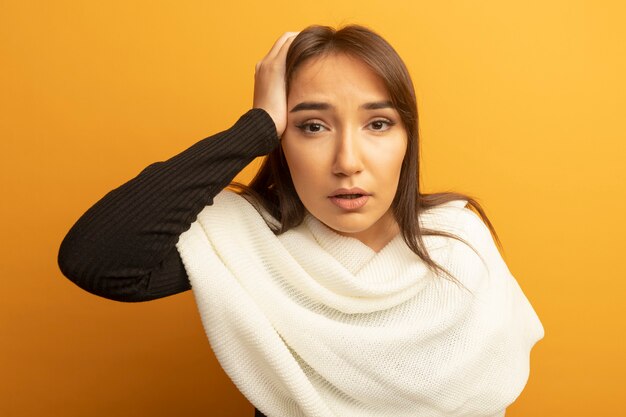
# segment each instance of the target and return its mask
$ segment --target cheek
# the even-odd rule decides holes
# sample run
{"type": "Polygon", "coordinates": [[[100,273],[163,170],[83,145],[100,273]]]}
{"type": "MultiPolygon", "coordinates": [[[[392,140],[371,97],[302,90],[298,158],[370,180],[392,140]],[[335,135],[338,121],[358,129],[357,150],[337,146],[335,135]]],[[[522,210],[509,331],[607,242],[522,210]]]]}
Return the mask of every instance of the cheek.
{"type": "Polygon", "coordinates": [[[283,153],[287,162],[292,180],[296,189],[299,193],[314,184],[316,178],[320,177],[320,169],[321,163],[315,157],[315,152],[305,146],[299,146],[292,143],[288,140],[283,140],[283,153]]]}
{"type": "Polygon", "coordinates": [[[406,145],[404,141],[398,141],[397,143],[393,143],[388,146],[372,149],[370,153],[370,160],[375,168],[377,177],[390,181],[397,181],[399,176],[406,151],[406,145]]]}

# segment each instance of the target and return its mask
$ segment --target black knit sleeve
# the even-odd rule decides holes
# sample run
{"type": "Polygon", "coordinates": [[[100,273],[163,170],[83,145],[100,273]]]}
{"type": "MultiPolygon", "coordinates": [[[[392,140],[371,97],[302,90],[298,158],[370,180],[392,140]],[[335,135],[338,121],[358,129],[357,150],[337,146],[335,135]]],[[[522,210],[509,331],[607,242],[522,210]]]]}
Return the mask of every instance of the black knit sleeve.
{"type": "Polygon", "coordinates": [[[231,128],[199,141],[189,148],[167,160],[149,165],[139,175],[108,193],[82,215],[69,231],[60,245],[58,263],[61,272],[78,286],[96,295],[119,301],[146,301],[178,293],[190,289],[189,280],[175,246],[181,234],[189,228],[204,207],[213,203],[213,198],[230,183],[234,176],[257,156],[268,154],[279,142],[274,122],[266,111],[256,108],[248,111],[231,128]]]}

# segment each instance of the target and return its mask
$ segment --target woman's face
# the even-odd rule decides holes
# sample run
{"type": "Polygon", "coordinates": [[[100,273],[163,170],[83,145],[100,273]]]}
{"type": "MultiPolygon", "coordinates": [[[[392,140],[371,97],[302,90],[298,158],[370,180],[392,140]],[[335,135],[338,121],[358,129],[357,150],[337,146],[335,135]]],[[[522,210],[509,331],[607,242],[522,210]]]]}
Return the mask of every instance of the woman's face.
{"type": "Polygon", "coordinates": [[[360,60],[340,53],[309,60],[296,70],[291,82],[287,101],[288,119],[281,143],[295,188],[305,208],[316,218],[340,234],[356,238],[377,251],[400,231],[390,209],[397,189],[402,163],[407,147],[407,135],[398,112],[392,107],[389,94],[382,79],[360,60]]]}

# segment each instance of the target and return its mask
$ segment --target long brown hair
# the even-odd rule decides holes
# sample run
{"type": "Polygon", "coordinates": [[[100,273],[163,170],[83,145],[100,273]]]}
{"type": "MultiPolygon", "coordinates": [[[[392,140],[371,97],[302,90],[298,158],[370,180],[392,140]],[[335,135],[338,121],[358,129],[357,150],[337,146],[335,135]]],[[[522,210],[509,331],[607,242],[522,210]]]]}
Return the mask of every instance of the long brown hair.
{"type": "MultiPolygon", "coordinates": [[[[327,26],[313,25],[303,29],[292,42],[286,57],[286,80],[287,96],[295,71],[308,59],[332,53],[347,54],[360,60],[371,68],[384,82],[391,97],[392,103],[400,115],[408,137],[407,148],[401,169],[398,188],[391,206],[394,217],[400,228],[403,239],[411,250],[424,261],[429,269],[434,272],[440,271],[454,283],[461,283],[429,256],[422,238],[427,235],[445,236],[466,242],[462,239],[446,232],[421,228],[418,219],[420,213],[428,209],[450,201],[462,199],[475,209],[494,235],[498,245],[502,248],[500,241],[484,210],[475,198],[458,192],[444,192],[428,194],[420,193],[419,146],[419,132],[416,96],[411,78],[404,63],[392,46],[379,35],[364,26],[352,24],[337,30],[327,26]]],[[[235,182],[231,183],[235,190],[255,204],[260,203],[263,208],[279,221],[279,226],[271,228],[275,234],[281,234],[303,222],[306,210],[296,192],[281,146],[277,146],[267,157],[256,175],[248,186],[235,182]]]]}

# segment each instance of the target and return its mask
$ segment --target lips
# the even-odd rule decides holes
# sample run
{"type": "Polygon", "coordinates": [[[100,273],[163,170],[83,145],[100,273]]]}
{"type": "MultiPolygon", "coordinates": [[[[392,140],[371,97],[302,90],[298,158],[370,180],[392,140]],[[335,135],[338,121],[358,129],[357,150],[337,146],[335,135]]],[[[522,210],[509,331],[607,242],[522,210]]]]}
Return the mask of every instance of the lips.
{"type": "Polygon", "coordinates": [[[350,189],[342,188],[338,189],[332,192],[328,197],[347,198],[347,199],[354,198],[358,198],[362,196],[367,196],[372,195],[361,188],[355,187],[350,189]]]}
{"type": "Polygon", "coordinates": [[[331,202],[338,207],[348,212],[358,210],[366,204],[371,194],[362,189],[354,187],[349,189],[341,188],[336,190],[328,197],[331,202]]]}

